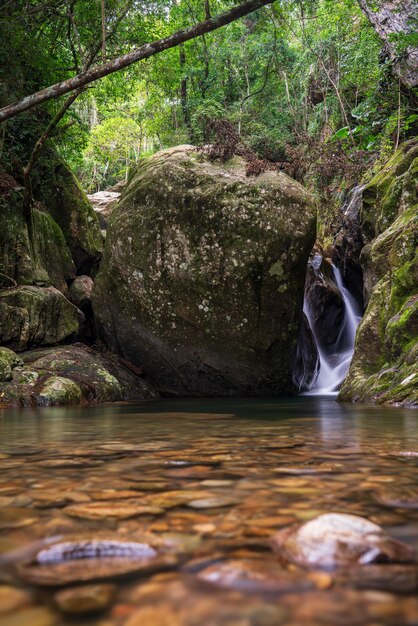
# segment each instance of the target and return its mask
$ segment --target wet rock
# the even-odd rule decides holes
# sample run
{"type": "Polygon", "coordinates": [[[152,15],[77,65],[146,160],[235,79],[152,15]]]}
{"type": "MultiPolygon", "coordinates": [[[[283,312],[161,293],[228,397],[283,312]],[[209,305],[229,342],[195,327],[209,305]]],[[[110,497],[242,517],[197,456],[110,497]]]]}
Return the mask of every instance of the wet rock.
{"type": "Polygon", "coordinates": [[[28,591],[7,585],[0,585],[0,615],[18,610],[30,604],[31,600],[31,595],[28,591]]]}
{"type": "Polygon", "coordinates": [[[76,582],[99,581],[134,574],[144,574],[166,569],[173,566],[178,558],[173,554],[160,553],[150,545],[140,542],[120,539],[119,537],[107,539],[103,537],[99,539],[79,537],[81,538],[55,543],[40,551],[28,562],[19,564],[16,568],[16,573],[24,582],[41,586],[62,586],[76,582]]]}
{"type": "Polygon", "coordinates": [[[79,404],[82,398],[82,392],[77,383],[67,378],[56,376],[52,376],[46,380],[42,387],[37,394],[37,398],[39,399],[39,404],[47,406],[71,404],[79,404]]]}
{"type": "Polygon", "coordinates": [[[318,374],[320,365],[318,351],[316,343],[306,315],[304,313],[302,321],[299,331],[297,353],[293,381],[296,389],[300,392],[305,391],[310,389],[315,381],[318,374]]]}
{"type": "Polygon", "coordinates": [[[57,614],[47,607],[31,607],[12,613],[14,614],[3,616],[0,615],[0,626],[55,626],[58,622],[59,617],[57,614]]]}
{"type": "Polygon", "coordinates": [[[343,573],[337,579],[337,584],[347,584],[350,586],[362,589],[375,589],[404,594],[409,593],[415,593],[418,589],[418,566],[406,564],[392,564],[376,565],[372,564],[365,568],[354,567],[343,573]]]}
{"type": "Polygon", "coordinates": [[[36,515],[30,514],[35,512],[32,512],[24,508],[5,508],[0,510],[0,530],[4,529],[17,528],[22,528],[26,526],[32,525],[37,519],[36,515]]]}
{"type": "Polygon", "coordinates": [[[276,394],[291,390],[302,304],[306,261],[315,236],[315,209],[311,198],[297,182],[278,172],[266,172],[257,177],[245,176],[245,163],[237,157],[225,164],[211,162],[190,146],[179,146],[142,160],[112,214],[108,231],[105,255],[93,291],[93,305],[101,334],[111,348],[119,351],[134,364],[143,365],[147,374],[164,391],[173,395],[227,395],[276,394]]]}
{"type": "Polygon", "coordinates": [[[416,245],[418,193],[418,140],[414,138],[402,144],[385,165],[377,171],[364,188],[361,212],[361,221],[365,244],[361,254],[361,262],[364,273],[364,289],[367,308],[358,330],[354,354],[348,374],[341,389],[339,398],[344,401],[384,403],[414,408],[418,406],[418,376],[417,372],[418,354],[418,250],[416,245]]]}
{"type": "Polygon", "coordinates": [[[118,501],[114,502],[96,502],[72,505],[65,508],[64,512],[68,515],[84,519],[97,520],[108,518],[126,519],[131,517],[135,517],[141,515],[157,515],[162,513],[163,509],[153,506],[149,506],[136,501],[118,501]]]}
{"type": "Polygon", "coordinates": [[[409,562],[413,560],[415,554],[407,545],[393,539],[386,534],[381,527],[362,517],[345,514],[324,514],[298,527],[289,528],[279,532],[272,539],[274,546],[282,558],[305,567],[335,568],[352,564],[364,565],[381,562],[409,562]]]}
{"type": "Polygon", "coordinates": [[[224,507],[236,505],[239,501],[235,498],[224,496],[215,496],[201,499],[193,500],[187,503],[188,507],[196,509],[207,509],[224,507]]]}
{"type": "Polygon", "coordinates": [[[310,315],[310,321],[312,325],[312,329],[321,347],[326,350],[330,349],[337,343],[344,318],[344,303],[341,294],[335,281],[331,264],[328,259],[325,259],[320,253],[314,253],[308,264],[305,289],[305,298],[310,315]]]}
{"type": "Polygon", "coordinates": [[[360,256],[364,243],[361,222],[361,211],[363,204],[363,185],[359,185],[351,190],[348,195],[347,199],[341,208],[341,226],[333,241],[333,247],[332,256],[334,262],[341,270],[344,283],[356,299],[360,307],[363,308],[363,273],[360,261],[360,256]]]}
{"type": "Polygon", "coordinates": [[[58,591],[54,596],[55,603],[62,612],[75,615],[101,611],[107,608],[111,603],[116,591],[116,586],[109,584],[99,584],[95,585],[88,585],[73,587],[58,591]]]}
{"type": "Polygon", "coordinates": [[[3,402],[15,405],[31,406],[36,405],[60,405],[93,402],[106,402],[127,399],[140,399],[146,397],[156,397],[156,393],[146,382],[111,357],[105,356],[81,344],[68,345],[41,350],[36,350],[23,353],[24,366],[13,370],[13,381],[0,384],[0,392],[3,402]]]}
{"type": "Polygon", "coordinates": [[[290,572],[280,567],[276,561],[265,559],[261,561],[257,559],[235,559],[213,564],[199,572],[197,576],[199,580],[213,584],[220,587],[255,593],[262,592],[277,592],[281,593],[299,591],[315,588],[314,582],[299,572],[290,572]]]}
{"type": "Polygon", "coordinates": [[[391,488],[380,489],[376,494],[375,498],[379,503],[391,508],[412,509],[418,509],[418,490],[413,488],[406,489],[406,488],[399,487],[395,489],[391,488]]]}
{"type": "Polygon", "coordinates": [[[184,622],[176,612],[169,606],[163,606],[159,607],[143,607],[134,612],[134,614],[125,622],[124,626],[184,626],[184,622]]]}

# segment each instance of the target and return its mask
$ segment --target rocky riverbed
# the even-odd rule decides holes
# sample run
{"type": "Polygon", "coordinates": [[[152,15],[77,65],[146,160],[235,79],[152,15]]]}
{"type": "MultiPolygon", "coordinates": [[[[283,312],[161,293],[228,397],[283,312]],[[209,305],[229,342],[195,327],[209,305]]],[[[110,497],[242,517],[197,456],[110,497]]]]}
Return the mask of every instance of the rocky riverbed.
{"type": "Polygon", "coordinates": [[[348,625],[412,626],[418,620],[418,564],[415,553],[418,546],[418,450],[416,444],[417,415],[409,410],[340,406],[331,401],[302,399],[293,401],[152,401],[141,405],[115,404],[108,406],[37,409],[30,412],[14,409],[0,411],[0,626],[68,626],[74,623],[95,626],[209,626],[348,625]]]}

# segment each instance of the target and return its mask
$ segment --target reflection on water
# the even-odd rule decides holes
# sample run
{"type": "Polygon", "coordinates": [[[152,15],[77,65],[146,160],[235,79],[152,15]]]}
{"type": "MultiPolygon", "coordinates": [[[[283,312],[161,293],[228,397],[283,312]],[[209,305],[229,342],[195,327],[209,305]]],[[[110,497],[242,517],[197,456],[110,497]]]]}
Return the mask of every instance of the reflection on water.
{"type": "MultiPolygon", "coordinates": [[[[368,624],[418,624],[418,599],[412,594],[399,595],[402,572],[371,589],[366,581],[344,581],[337,576],[284,571],[270,547],[270,536],[279,529],[331,511],[361,515],[384,526],[393,535],[418,547],[418,468],[417,411],[343,405],[329,399],[304,397],[286,400],[174,400],[90,407],[11,410],[0,410],[0,626],[12,624],[74,624],[74,618],[67,617],[87,593],[94,596],[92,605],[102,610],[79,619],[84,623],[105,626],[244,626],[368,624]],[[164,555],[154,571],[139,571],[119,581],[105,563],[98,563],[105,581],[94,588],[74,588],[78,580],[86,582],[80,570],[65,591],[40,587],[40,580],[30,579],[15,570],[22,560],[28,560],[31,546],[43,539],[58,535],[76,542],[87,536],[126,540],[142,540],[164,555]],[[17,591],[23,579],[28,583],[17,591]]],[[[417,574],[409,572],[403,591],[415,589],[409,576],[417,574]]],[[[64,573],[58,567],[57,578],[64,573]]]]}

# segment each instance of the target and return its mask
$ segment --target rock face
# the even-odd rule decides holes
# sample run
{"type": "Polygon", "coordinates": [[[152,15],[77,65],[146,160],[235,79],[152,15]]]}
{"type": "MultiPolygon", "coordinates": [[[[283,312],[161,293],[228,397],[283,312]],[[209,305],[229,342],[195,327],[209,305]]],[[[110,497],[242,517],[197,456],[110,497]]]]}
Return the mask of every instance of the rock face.
{"type": "Polygon", "coordinates": [[[225,164],[210,162],[190,146],[180,146],[143,160],[129,182],[111,216],[103,261],[93,290],[93,306],[101,334],[109,346],[133,362],[143,364],[147,373],[164,393],[178,395],[274,394],[291,391],[302,305],[306,263],[315,235],[315,212],[311,198],[299,184],[282,173],[269,172],[256,177],[246,177],[244,162],[237,157],[225,164]]]}
{"type": "Polygon", "coordinates": [[[35,188],[34,193],[46,207],[49,213],[61,229],[72,255],[78,274],[90,274],[97,269],[103,250],[103,240],[100,230],[98,218],[79,183],[65,162],[51,151],[38,167],[37,175],[42,184],[35,188]]]}
{"type": "Polygon", "coordinates": [[[308,264],[308,268],[305,289],[305,297],[307,306],[309,310],[312,329],[322,349],[326,351],[330,350],[337,342],[344,319],[344,303],[339,289],[335,281],[331,263],[316,251],[312,256],[308,264]]]}
{"type": "Polygon", "coordinates": [[[353,188],[348,195],[347,199],[341,209],[342,219],[341,227],[333,241],[333,250],[332,255],[334,264],[340,268],[344,282],[349,291],[356,299],[361,309],[364,309],[363,288],[363,274],[360,261],[360,256],[364,243],[360,219],[361,211],[363,204],[363,195],[364,185],[360,185],[353,188]]]}
{"type": "Polygon", "coordinates": [[[15,191],[8,195],[0,196],[0,289],[18,284],[23,285],[53,286],[65,294],[67,290],[67,282],[75,278],[76,270],[64,237],[62,231],[49,214],[34,208],[32,212],[33,224],[33,242],[30,241],[28,229],[23,213],[23,196],[21,191],[15,191]]]}
{"type": "Polygon", "coordinates": [[[415,138],[402,145],[389,161],[363,189],[363,202],[360,218],[365,245],[360,258],[364,275],[364,290],[367,307],[365,315],[358,329],[354,357],[347,377],[340,392],[339,400],[385,403],[409,406],[418,406],[418,259],[417,246],[418,224],[418,142],[415,138]]]}
{"type": "Polygon", "coordinates": [[[0,291],[0,343],[18,351],[22,351],[31,347],[54,345],[59,343],[76,339],[83,326],[84,314],[65,298],[60,291],[52,287],[43,288],[32,286],[21,286],[0,291]]]}
{"type": "Polygon", "coordinates": [[[23,363],[19,357],[11,350],[7,348],[1,347],[0,350],[0,382],[12,380],[13,376],[12,370],[19,365],[23,365],[23,363]]]}
{"type": "Polygon", "coordinates": [[[76,344],[69,346],[63,346],[26,352],[20,355],[22,359],[12,351],[0,347],[0,396],[3,403],[14,406],[41,406],[75,404],[91,402],[106,402],[157,397],[157,393],[139,377],[115,358],[103,356],[81,344],[76,344]]]}

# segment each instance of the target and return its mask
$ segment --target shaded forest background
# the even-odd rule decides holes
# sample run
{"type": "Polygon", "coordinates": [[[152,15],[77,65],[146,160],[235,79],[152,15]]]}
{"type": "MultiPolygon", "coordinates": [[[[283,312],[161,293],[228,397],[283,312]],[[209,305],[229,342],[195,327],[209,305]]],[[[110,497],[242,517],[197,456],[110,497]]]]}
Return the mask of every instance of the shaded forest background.
{"type": "MultiPolygon", "coordinates": [[[[323,199],[338,198],[378,159],[382,163],[400,142],[417,133],[416,95],[392,73],[392,61],[383,51],[381,42],[356,0],[285,0],[263,9],[216,32],[205,35],[107,77],[80,92],[48,138],[76,173],[88,192],[104,189],[127,177],[130,168],[141,156],[181,143],[205,144],[230,137],[261,159],[267,159],[316,190],[323,199]]],[[[32,0],[3,0],[0,10],[0,64],[3,69],[0,96],[2,105],[155,39],[163,37],[234,5],[226,0],[125,0],[32,0]]],[[[2,163],[17,179],[40,137],[65,102],[65,96],[3,123],[0,141],[2,163]]],[[[399,56],[411,41],[402,37],[396,43],[399,56]]]]}

